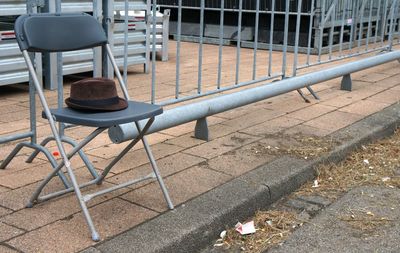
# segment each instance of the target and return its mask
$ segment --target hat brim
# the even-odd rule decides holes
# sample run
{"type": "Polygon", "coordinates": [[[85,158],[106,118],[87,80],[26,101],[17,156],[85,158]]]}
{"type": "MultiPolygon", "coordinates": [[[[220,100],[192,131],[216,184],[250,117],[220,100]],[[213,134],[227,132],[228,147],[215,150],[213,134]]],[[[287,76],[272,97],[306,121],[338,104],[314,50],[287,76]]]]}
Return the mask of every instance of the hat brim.
{"type": "Polygon", "coordinates": [[[66,102],[67,106],[73,109],[80,110],[101,111],[117,111],[126,109],[128,106],[128,104],[126,100],[122,98],[118,98],[118,103],[110,105],[99,106],[99,105],[94,106],[82,105],[71,102],[70,98],[66,98],[68,99],[65,99],[65,104],[66,102]]]}

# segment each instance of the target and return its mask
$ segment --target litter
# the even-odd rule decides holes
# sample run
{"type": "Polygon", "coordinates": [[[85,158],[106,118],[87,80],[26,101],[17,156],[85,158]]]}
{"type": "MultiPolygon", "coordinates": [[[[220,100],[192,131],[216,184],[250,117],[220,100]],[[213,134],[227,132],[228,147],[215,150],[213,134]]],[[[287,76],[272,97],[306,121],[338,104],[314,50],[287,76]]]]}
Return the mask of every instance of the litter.
{"type": "Polygon", "coordinates": [[[226,230],[222,231],[220,234],[220,238],[223,239],[224,239],[227,233],[226,230]]]}
{"type": "Polygon", "coordinates": [[[244,224],[241,224],[239,221],[235,226],[235,230],[241,234],[242,235],[252,234],[256,232],[256,230],[254,226],[254,221],[251,221],[244,224]]]}
{"type": "Polygon", "coordinates": [[[314,180],[312,187],[313,188],[318,188],[319,186],[318,180],[314,180]]]}
{"type": "Polygon", "coordinates": [[[383,177],[382,180],[384,182],[388,181],[392,178],[388,177],[383,177]]]}
{"type": "Polygon", "coordinates": [[[368,159],[364,159],[363,161],[365,165],[366,163],[368,166],[369,162],[368,159]]]}

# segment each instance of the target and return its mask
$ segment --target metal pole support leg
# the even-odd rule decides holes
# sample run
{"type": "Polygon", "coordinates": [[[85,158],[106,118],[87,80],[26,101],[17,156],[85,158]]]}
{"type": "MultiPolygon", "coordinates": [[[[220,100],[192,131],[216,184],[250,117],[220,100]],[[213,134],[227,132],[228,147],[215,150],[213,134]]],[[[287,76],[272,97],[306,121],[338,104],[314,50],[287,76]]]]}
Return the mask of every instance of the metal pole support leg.
{"type": "Polygon", "coordinates": [[[352,80],[350,74],[346,74],[348,75],[344,75],[341,82],[341,90],[352,91],[352,80]]]}
{"type": "Polygon", "coordinates": [[[194,132],[195,138],[202,140],[209,141],[209,130],[208,125],[207,118],[201,118],[197,120],[195,128],[195,134],[194,132]]]}

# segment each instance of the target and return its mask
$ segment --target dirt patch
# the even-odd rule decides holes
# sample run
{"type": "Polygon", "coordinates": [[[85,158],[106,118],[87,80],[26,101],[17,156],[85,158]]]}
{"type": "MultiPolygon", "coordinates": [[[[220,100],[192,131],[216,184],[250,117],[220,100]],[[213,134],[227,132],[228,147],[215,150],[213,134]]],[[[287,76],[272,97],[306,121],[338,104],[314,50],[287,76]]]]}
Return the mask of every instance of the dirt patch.
{"type": "Polygon", "coordinates": [[[289,135],[271,136],[266,139],[263,143],[259,143],[252,149],[256,154],[283,155],[281,154],[292,155],[304,159],[312,159],[320,156],[332,150],[334,146],[340,144],[331,138],[327,137],[307,136],[297,134],[295,135],[289,135]]]}
{"type": "Polygon", "coordinates": [[[361,210],[348,210],[348,213],[339,216],[339,219],[347,223],[352,227],[357,230],[365,234],[369,234],[375,232],[376,228],[379,227],[389,224],[391,221],[389,218],[385,217],[380,217],[369,211],[361,210]]]}

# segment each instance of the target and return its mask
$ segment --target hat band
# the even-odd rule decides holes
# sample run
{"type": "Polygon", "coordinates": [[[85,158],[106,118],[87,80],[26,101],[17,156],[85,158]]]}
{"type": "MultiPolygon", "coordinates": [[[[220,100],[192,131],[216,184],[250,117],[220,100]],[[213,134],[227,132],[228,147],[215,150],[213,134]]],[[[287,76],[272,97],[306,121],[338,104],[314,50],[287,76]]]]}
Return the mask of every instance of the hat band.
{"type": "Polygon", "coordinates": [[[114,97],[105,99],[87,100],[79,100],[71,98],[69,98],[70,102],[76,104],[83,106],[104,106],[118,104],[119,102],[119,97],[117,96],[114,97]]]}

